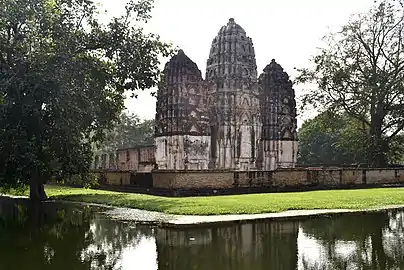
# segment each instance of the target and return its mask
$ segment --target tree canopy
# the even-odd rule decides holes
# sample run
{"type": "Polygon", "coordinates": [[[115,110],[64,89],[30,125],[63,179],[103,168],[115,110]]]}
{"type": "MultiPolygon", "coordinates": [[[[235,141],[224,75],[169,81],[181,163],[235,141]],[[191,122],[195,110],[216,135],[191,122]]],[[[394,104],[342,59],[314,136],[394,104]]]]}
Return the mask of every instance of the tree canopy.
{"type": "Polygon", "coordinates": [[[146,34],[141,25],[149,19],[153,4],[152,0],[131,0],[127,3],[124,14],[107,22],[100,21],[96,3],[91,0],[1,0],[0,11],[0,161],[1,186],[16,187],[29,184],[31,198],[37,200],[47,199],[42,185],[55,169],[60,170],[66,175],[73,174],[87,175],[92,159],[92,144],[105,138],[105,130],[111,129],[117,121],[124,106],[125,93],[148,89],[156,85],[159,79],[159,56],[168,56],[172,53],[170,44],[164,43],[156,34],[146,34]]]}
{"type": "MultiPolygon", "coordinates": [[[[326,111],[304,122],[298,132],[299,138],[299,150],[298,163],[302,165],[330,165],[337,166],[341,165],[356,166],[368,166],[369,156],[369,127],[362,122],[350,116],[346,113],[338,114],[330,111],[326,111]]],[[[391,164],[403,163],[404,154],[404,136],[398,135],[392,139],[388,151],[386,154],[387,161],[391,164]]]]}
{"type": "Polygon", "coordinates": [[[367,163],[367,127],[357,120],[348,116],[347,114],[339,115],[327,111],[311,119],[305,121],[299,131],[299,155],[298,160],[299,164],[312,165],[339,165],[344,164],[349,165],[367,163]]]}
{"type": "Polygon", "coordinates": [[[141,121],[139,117],[135,114],[131,113],[125,113],[125,112],[121,114],[119,122],[116,124],[114,128],[106,133],[106,139],[102,143],[97,149],[98,152],[108,152],[118,150],[116,149],[129,148],[139,146],[148,146],[154,144],[154,119],[150,120],[145,120],[141,121]]]}
{"type": "Polygon", "coordinates": [[[369,162],[372,167],[382,167],[387,165],[389,152],[395,138],[402,133],[404,126],[404,14],[403,1],[385,0],[378,0],[369,12],[356,15],[338,32],[329,34],[325,39],[326,44],[313,59],[313,68],[299,69],[300,73],[297,79],[299,83],[315,83],[317,88],[306,92],[303,97],[303,106],[310,104],[323,111],[330,110],[340,113],[345,113],[367,127],[369,140],[368,144],[369,162]]]}

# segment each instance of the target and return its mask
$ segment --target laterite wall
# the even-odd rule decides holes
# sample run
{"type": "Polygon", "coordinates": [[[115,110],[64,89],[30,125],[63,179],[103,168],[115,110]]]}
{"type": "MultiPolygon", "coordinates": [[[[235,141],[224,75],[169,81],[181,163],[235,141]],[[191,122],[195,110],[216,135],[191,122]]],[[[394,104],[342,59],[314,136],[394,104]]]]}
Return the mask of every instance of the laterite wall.
{"type": "Polygon", "coordinates": [[[200,171],[153,171],[153,187],[159,188],[176,189],[200,189],[204,188],[221,189],[227,189],[237,187],[283,187],[306,186],[320,186],[331,187],[355,185],[397,184],[404,183],[404,169],[322,169],[318,170],[308,169],[286,169],[267,172],[253,171],[244,172],[228,171],[216,171],[212,170],[200,171]]]}

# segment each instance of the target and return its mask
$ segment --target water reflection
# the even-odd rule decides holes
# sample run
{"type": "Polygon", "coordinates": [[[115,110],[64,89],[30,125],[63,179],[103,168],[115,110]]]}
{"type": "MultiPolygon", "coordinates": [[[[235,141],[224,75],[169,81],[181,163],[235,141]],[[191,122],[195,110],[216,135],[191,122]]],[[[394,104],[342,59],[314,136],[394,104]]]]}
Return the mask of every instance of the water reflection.
{"type": "Polygon", "coordinates": [[[210,269],[214,270],[229,269],[239,270],[244,269],[295,269],[297,261],[297,243],[298,223],[289,222],[287,223],[265,223],[247,224],[207,229],[182,230],[174,230],[158,229],[156,235],[159,266],[158,270],[191,269],[210,269]]]}
{"type": "Polygon", "coordinates": [[[301,223],[301,233],[299,236],[299,243],[303,243],[299,259],[300,269],[404,269],[404,247],[403,222],[404,212],[395,210],[384,213],[375,213],[348,215],[342,217],[324,218],[318,218],[301,223]],[[311,252],[307,252],[308,247],[312,247],[311,252]]]}
{"type": "Polygon", "coordinates": [[[404,269],[404,211],[389,211],[385,213],[377,213],[316,218],[300,222],[273,222],[245,224],[207,228],[178,230],[172,229],[155,228],[110,220],[99,214],[100,209],[78,206],[48,203],[35,208],[23,200],[17,202],[0,198],[0,270],[7,269],[115,269],[178,270],[193,269],[224,270],[297,269],[404,269]]]}

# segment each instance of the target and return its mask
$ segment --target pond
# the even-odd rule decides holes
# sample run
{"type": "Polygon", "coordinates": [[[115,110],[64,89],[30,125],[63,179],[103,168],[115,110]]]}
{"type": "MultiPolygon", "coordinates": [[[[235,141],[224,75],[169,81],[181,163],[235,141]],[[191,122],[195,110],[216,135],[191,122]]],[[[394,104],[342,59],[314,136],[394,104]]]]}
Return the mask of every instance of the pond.
{"type": "Polygon", "coordinates": [[[96,269],[187,270],[191,269],[218,270],[305,269],[404,269],[404,211],[397,210],[375,213],[332,216],[307,219],[301,221],[265,222],[187,229],[170,229],[112,220],[101,213],[102,209],[86,206],[47,203],[35,208],[23,200],[0,199],[0,270],[28,269],[37,270],[55,269],[59,270],[96,269]]]}

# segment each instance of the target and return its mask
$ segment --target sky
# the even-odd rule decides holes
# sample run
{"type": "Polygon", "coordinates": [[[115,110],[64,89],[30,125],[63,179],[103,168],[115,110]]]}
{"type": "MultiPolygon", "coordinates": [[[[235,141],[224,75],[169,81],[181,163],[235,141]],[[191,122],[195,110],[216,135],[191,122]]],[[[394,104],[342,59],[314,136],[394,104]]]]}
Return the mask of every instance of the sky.
{"type": "MultiPolygon", "coordinates": [[[[227,24],[229,18],[234,18],[236,23],[242,26],[253,41],[259,75],[269,62],[274,59],[280,64],[293,80],[296,75],[295,68],[310,67],[310,59],[316,54],[318,47],[322,45],[322,37],[331,32],[338,31],[349,19],[352,14],[368,10],[375,0],[155,0],[155,6],[152,12],[152,18],[145,27],[146,30],[160,35],[163,40],[171,43],[184,51],[198,66],[204,76],[208,56],[212,40],[217,34],[221,26],[227,24]]],[[[125,105],[128,111],[136,113],[142,119],[153,119],[155,114],[155,98],[151,96],[149,92],[140,92],[137,99],[127,99],[125,105]]],[[[123,11],[125,0],[99,0],[109,15],[118,15],[123,11]]],[[[312,114],[298,115],[298,126],[312,114]]],[[[303,86],[295,86],[297,99],[301,94],[303,86]]],[[[163,69],[165,61],[160,64],[163,69]]]]}

